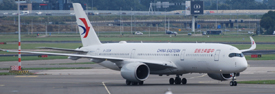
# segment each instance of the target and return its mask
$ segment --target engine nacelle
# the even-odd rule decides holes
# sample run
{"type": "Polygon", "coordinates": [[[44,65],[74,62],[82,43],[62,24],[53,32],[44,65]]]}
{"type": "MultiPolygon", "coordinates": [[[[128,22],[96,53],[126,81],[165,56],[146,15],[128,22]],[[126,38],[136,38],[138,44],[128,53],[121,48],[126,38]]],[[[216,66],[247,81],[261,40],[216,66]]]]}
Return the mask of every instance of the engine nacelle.
{"type": "Polygon", "coordinates": [[[208,76],[213,79],[223,81],[227,80],[231,78],[232,78],[230,74],[226,74],[214,73],[208,73],[208,76]]]}
{"type": "Polygon", "coordinates": [[[149,77],[150,71],[149,67],[145,64],[140,62],[133,62],[129,63],[125,65],[121,68],[121,74],[124,79],[134,82],[137,82],[144,81],[149,77]]]}

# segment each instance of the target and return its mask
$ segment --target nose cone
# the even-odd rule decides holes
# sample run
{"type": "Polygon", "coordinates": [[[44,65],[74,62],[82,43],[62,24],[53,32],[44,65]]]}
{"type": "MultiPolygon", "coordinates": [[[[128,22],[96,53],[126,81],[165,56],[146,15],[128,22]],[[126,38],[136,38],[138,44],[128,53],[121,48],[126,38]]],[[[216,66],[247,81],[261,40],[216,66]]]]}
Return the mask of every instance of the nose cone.
{"type": "Polygon", "coordinates": [[[238,68],[240,72],[241,72],[247,69],[248,65],[248,64],[245,58],[243,58],[243,60],[242,58],[238,64],[238,68]]]}

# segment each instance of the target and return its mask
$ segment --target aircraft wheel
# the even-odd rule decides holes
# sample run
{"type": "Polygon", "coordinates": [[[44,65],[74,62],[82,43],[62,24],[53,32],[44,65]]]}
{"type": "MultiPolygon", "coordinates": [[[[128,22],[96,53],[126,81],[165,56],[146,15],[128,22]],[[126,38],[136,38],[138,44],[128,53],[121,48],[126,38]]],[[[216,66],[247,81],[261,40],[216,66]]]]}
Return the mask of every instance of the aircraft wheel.
{"type": "Polygon", "coordinates": [[[170,84],[174,84],[175,82],[176,81],[172,78],[170,78],[169,81],[170,84]]]}
{"type": "Polygon", "coordinates": [[[132,85],[137,85],[139,83],[137,82],[132,82],[132,85]]]}
{"type": "Polygon", "coordinates": [[[234,86],[237,86],[237,82],[235,80],[234,82],[234,86]]]}
{"type": "Polygon", "coordinates": [[[131,85],[131,81],[126,80],[126,85],[131,85]]]}
{"type": "Polygon", "coordinates": [[[181,79],[178,77],[176,77],[175,80],[175,84],[181,84],[181,79]]]}
{"type": "Polygon", "coordinates": [[[186,78],[182,78],[182,84],[186,84],[187,82],[186,78]]]}
{"type": "Polygon", "coordinates": [[[143,85],[144,82],[142,81],[138,83],[140,84],[138,85],[143,85]]]}
{"type": "Polygon", "coordinates": [[[234,82],[232,81],[230,81],[230,86],[234,86],[234,82]]]}

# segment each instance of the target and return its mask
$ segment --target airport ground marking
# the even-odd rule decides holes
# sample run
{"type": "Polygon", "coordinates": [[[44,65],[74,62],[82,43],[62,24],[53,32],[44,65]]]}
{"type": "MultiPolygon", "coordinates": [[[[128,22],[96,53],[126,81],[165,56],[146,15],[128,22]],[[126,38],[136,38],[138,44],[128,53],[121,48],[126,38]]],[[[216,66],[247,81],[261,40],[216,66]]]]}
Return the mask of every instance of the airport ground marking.
{"type": "Polygon", "coordinates": [[[16,77],[39,77],[37,76],[13,76],[16,77]]]}
{"type": "Polygon", "coordinates": [[[6,86],[4,84],[0,84],[0,87],[6,86]]]}
{"type": "Polygon", "coordinates": [[[109,94],[111,94],[104,82],[102,82],[103,85],[108,93],[109,94]]]}

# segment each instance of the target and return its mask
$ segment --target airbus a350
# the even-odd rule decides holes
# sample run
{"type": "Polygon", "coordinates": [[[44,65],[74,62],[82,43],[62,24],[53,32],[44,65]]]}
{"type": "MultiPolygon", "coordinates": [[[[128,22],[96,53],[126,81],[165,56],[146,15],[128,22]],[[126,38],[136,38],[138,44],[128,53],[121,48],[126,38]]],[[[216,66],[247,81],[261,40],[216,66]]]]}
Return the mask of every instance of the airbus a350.
{"type": "MultiPolygon", "coordinates": [[[[55,53],[41,52],[23,51],[19,51],[22,53],[45,54],[49,55],[53,55],[70,56],[67,58],[74,60],[81,58],[86,58],[90,60],[90,61],[111,69],[116,70],[121,72],[121,76],[125,79],[127,85],[143,85],[144,81],[148,78],[150,74],[157,75],[174,75],[177,77],[169,79],[169,84],[186,84],[187,82],[186,78],[180,78],[183,74],[194,73],[207,73],[209,77],[213,79],[223,81],[232,79],[230,82],[230,86],[236,86],[237,82],[233,79],[237,76],[247,68],[248,66],[246,59],[242,53],[243,52],[254,50],[256,48],[256,44],[251,36],[251,47],[248,49],[240,50],[233,46],[225,44],[211,43],[127,43],[126,41],[122,41],[118,43],[110,43],[102,44],[96,34],[90,22],[81,5],[75,2],[73,5],[76,17],[76,21],[79,27],[79,31],[83,47],[75,49],[71,49],[53,48],[47,47],[44,49],[50,49],[68,51],[77,52],[77,54],[55,53]]],[[[20,52],[15,50],[7,50],[1,49],[2,51],[13,52],[20,52]]]]}

